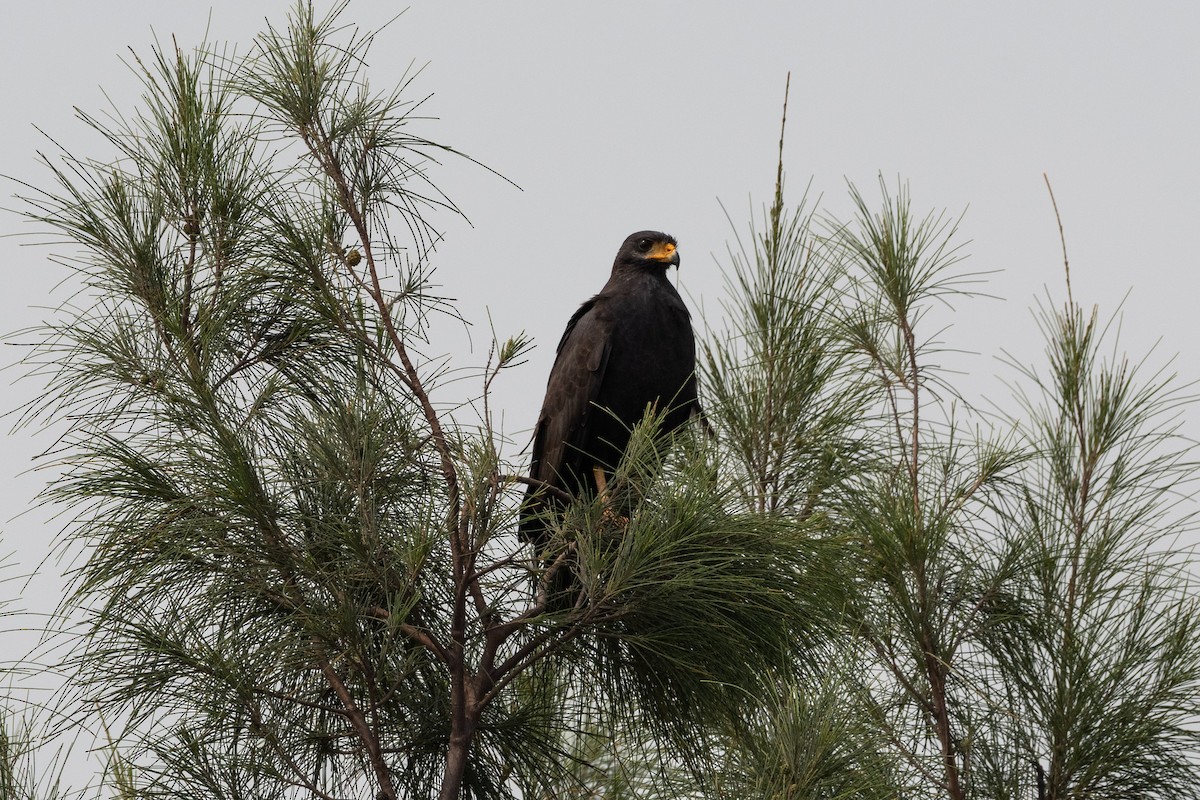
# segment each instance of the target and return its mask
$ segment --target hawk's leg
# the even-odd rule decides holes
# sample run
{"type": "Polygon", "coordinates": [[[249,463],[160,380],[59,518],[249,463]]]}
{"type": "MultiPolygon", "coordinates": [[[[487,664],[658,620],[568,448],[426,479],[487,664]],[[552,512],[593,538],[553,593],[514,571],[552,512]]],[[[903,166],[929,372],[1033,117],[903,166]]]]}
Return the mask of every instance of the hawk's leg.
{"type": "Polygon", "coordinates": [[[597,495],[604,507],[602,514],[602,520],[607,524],[624,529],[629,525],[629,517],[618,514],[612,509],[607,488],[607,477],[602,467],[597,465],[592,468],[597,490],[597,495]]]}

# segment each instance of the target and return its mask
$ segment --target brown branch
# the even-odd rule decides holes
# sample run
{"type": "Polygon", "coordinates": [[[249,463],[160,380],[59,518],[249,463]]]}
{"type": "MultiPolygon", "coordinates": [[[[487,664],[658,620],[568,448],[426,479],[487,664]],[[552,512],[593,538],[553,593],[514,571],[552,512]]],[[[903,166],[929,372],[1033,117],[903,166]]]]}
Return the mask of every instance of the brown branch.
{"type": "MultiPolygon", "coordinates": [[[[390,307],[384,296],[369,228],[361,210],[355,202],[355,196],[339,163],[328,136],[318,120],[315,131],[305,126],[298,129],[303,141],[324,172],[335,184],[340,204],[349,217],[363,248],[363,256],[368,269],[369,281],[365,288],[380,312],[385,331],[401,362],[403,370],[392,367],[416,398],[429,425],[441,463],[441,469],[449,492],[448,531],[452,533],[458,529],[457,519],[459,502],[459,492],[457,472],[440,419],[431,402],[392,318],[390,307]]],[[[357,277],[359,272],[347,263],[348,270],[357,277]]]]}
{"type": "Polygon", "coordinates": [[[565,502],[570,502],[575,499],[571,494],[545,481],[535,478],[527,476],[507,474],[500,474],[499,479],[503,481],[523,484],[537,489],[565,502]]]}
{"type": "Polygon", "coordinates": [[[945,662],[936,655],[931,633],[927,630],[922,633],[922,647],[924,651],[924,666],[929,680],[935,730],[938,736],[946,788],[951,797],[957,800],[965,799],[965,793],[961,785],[957,759],[957,745],[952,732],[946,690],[946,678],[947,668],[945,662]]]}
{"type": "MultiPolygon", "coordinates": [[[[510,683],[526,669],[550,653],[568,643],[579,635],[584,629],[596,620],[596,607],[585,608],[582,593],[574,608],[577,616],[568,619],[568,624],[548,628],[540,632],[522,646],[497,667],[492,668],[490,662],[483,662],[482,666],[487,669],[488,688],[481,699],[481,706],[489,703],[510,683]]],[[[545,612],[548,604],[548,598],[544,585],[539,602],[519,616],[489,631],[494,640],[490,638],[485,647],[493,658],[500,644],[527,622],[545,612]]],[[[553,570],[564,563],[565,552],[544,575],[542,583],[546,583],[545,574],[553,574],[553,570]]]]}
{"type": "Polygon", "coordinates": [[[910,451],[911,461],[909,465],[915,519],[919,523],[921,516],[919,479],[920,433],[919,429],[920,419],[920,383],[915,336],[907,315],[902,312],[899,320],[904,338],[913,383],[908,388],[912,398],[912,417],[910,451]]]}
{"type": "MultiPolygon", "coordinates": [[[[436,657],[445,663],[449,661],[449,657],[442,645],[430,634],[426,631],[409,623],[399,623],[396,627],[402,634],[414,642],[428,650],[436,657]]],[[[390,610],[377,606],[363,608],[363,612],[373,618],[388,622],[392,617],[390,610]]]]}
{"type": "Polygon", "coordinates": [[[318,664],[327,681],[343,705],[345,714],[367,751],[368,759],[380,788],[379,797],[389,800],[397,800],[397,795],[390,772],[383,759],[378,738],[371,729],[364,715],[357,705],[341,678],[325,658],[318,658],[318,664]]]}
{"type": "Polygon", "coordinates": [[[475,581],[494,572],[516,564],[523,563],[524,568],[528,570],[528,559],[515,555],[511,555],[504,558],[495,560],[490,563],[486,566],[471,573],[468,577],[469,580],[475,581]]]}
{"type": "Polygon", "coordinates": [[[501,691],[524,671],[551,652],[562,647],[578,636],[592,619],[587,615],[574,621],[567,627],[554,627],[541,632],[519,649],[498,667],[487,672],[488,689],[480,699],[480,705],[485,706],[497,697],[501,691]],[[555,635],[558,636],[543,649],[538,649],[555,635]]]}
{"type": "Polygon", "coordinates": [[[925,715],[932,716],[932,708],[928,700],[923,693],[918,690],[900,668],[895,655],[890,647],[885,647],[882,642],[869,632],[863,632],[877,654],[896,679],[925,715]]]}

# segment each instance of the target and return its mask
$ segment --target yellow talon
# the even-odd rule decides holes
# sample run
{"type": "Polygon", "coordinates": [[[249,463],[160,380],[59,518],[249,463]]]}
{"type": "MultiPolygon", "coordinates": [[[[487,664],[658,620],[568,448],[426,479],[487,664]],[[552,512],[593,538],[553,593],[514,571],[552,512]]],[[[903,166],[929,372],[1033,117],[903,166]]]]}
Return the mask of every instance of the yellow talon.
{"type": "Polygon", "coordinates": [[[598,492],[598,496],[603,502],[607,502],[606,476],[603,469],[599,466],[593,466],[593,472],[598,492]]]}

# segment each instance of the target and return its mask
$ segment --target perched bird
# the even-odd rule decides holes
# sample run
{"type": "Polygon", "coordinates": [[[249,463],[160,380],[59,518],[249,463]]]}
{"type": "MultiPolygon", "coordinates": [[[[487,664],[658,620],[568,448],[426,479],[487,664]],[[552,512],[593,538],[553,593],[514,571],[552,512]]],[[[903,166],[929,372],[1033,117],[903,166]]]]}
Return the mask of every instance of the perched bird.
{"type": "Polygon", "coordinates": [[[575,496],[601,491],[629,443],[631,429],[641,420],[650,405],[665,413],[663,431],[674,431],[699,410],[695,372],[695,346],[689,311],[667,276],[668,267],[681,264],[676,240],[663,232],[641,231],[628,236],[618,251],[609,280],[597,295],[586,301],[570,319],[561,338],[534,434],[530,475],[535,481],[528,491],[519,528],[522,539],[532,542],[539,552],[546,547],[546,511],[563,506],[563,495],[575,496]]]}

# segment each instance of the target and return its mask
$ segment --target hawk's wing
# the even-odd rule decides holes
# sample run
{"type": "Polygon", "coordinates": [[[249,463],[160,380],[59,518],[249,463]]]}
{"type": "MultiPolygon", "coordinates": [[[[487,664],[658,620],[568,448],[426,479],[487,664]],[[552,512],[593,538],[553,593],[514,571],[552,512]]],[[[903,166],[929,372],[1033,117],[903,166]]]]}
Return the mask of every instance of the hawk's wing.
{"type": "MultiPolygon", "coordinates": [[[[589,418],[596,410],[593,405],[601,388],[611,348],[612,323],[596,311],[597,296],[582,305],[571,318],[558,345],[556,360],[550,374],[544,403],[535,429],[530,473],[533,478],[572,493],[577,487],[568,483],[573,472],[577,481],[584,479],[581,449],[586,442],[589,418]]],[[[538,494],[538,487],[530,487],[530,498],[538,494]]]]}
{"type": "Polygon", "coordinates": [[[537,425],[533,450],[533,477],[566,489],[562,482],[568,479],[564,469],[585,443],[589,418],[594,410],[593,404],[599,394],[611,348],[611,324],[595,313],[596,297],[584,304],[572,317],[558,346],[556,360],[549,377],[545,399],[537,425]]]}

